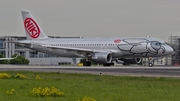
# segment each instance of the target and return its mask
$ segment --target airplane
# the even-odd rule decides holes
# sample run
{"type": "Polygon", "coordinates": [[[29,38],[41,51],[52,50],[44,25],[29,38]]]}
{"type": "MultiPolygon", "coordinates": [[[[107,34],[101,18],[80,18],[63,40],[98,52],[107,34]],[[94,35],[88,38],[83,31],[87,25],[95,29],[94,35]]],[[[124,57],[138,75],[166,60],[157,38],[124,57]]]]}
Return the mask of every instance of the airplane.
{"type": "MultiPolygon", "coordinates": [[[[18,41],[14,42],[23,46],[30,49],[54,55],[61,57],[78,58],[83,58],[87,60],[83,63],[83,66],[91,66],[91,61],[101,64],[103,64],[103,66],[109,66],[114,65],[114,62],[118,62],[122,63],[122,60],[132,58],[134,58],[137,63],[142,58],[162,57],[163,56],[170,55],[173,51],[173,49],[162,40],[157,38],[149,37],[129,37],[117,38],[119,37],[111,38],[51,38],[46,35],[33,17],[29,11],[21,11],[25,30],[27,39],[26,40],[18,41]]],[[[150,59],[148,64],[150,67],[154,65],[152,61],[150,59]]]]}

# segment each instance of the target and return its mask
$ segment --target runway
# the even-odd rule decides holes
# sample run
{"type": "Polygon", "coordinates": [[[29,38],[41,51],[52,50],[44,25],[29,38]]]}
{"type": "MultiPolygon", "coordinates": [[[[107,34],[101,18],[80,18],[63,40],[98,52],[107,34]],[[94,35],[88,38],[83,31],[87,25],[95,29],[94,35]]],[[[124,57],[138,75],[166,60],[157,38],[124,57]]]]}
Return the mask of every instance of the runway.
{"type": "Polygon", "coordinates": [[[144,76],[161,77],[176,77],[180,78],[180,67],[169,67],[147,67],[139,66],[141,67],[135,66],[123,66],[115,67],[117,66],[109,67],[94,66],[88,67],[70,66],[31,66],[13,65],[0,65],[0,72],[9,71],[25,71],[42,72],[54,72],[71,73],[85,73],[89,74],[106,75],[123,76],[144,76]]]}

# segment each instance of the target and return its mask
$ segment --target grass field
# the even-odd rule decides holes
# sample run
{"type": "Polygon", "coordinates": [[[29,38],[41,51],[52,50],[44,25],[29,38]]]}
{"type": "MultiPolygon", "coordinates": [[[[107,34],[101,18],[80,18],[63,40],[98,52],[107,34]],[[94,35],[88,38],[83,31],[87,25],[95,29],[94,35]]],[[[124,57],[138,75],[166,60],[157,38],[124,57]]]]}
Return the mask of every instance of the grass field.
{"type": "Polygon", "coordinates": [[[13,75],[19,73],[24,75],[27,76],[27,79],[19,79],[15,78],[5,79],[0,79],[0,101],[76,101],[83,98],[84,96],[88,96],[93,98],[97,101],[180,101],[180,79],[176,78],[151,77],[133,77],[113,76],[101,75],[79,74],[55,73],[28,72],[20,71],[7,71],[8,74],[13,75]],[[49,96],[45,97],[38,96],[34,96],[31,92],[34,87],[52,87],[52,86],[56,87],[58,89],[62,92],[64,92],[64,96],[54,97],[49,96]],[[16,90],[15,91],[15,94],[9,95],[5,93],[8,91],[12,89],[16,90]],[[35,79],[38,74],[42,79],[35,79]]]}

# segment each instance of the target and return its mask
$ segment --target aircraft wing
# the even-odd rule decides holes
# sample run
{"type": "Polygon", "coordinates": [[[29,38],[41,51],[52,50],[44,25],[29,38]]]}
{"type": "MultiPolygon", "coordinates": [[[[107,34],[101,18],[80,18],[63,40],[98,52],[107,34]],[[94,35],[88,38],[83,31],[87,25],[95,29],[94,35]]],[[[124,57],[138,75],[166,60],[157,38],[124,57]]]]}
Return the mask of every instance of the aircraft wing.
{"type": "MultiPolygon", "coordinates": [[[[89,53],[100,52],[104,52],[101,50],[96,50],[90,49],[80,48],[70,47],[58,46],[44,45],[40,45],[43,47],[51,48],[56,49],[60,49],[72,51],[85,52],[89,53]]],[[[27,45],[34,45],[32,44],[36,45],[36,43],[32,43],[24,41],[15,41],[11,43],[15,43],[27,45]]]]}
{"type": "Polygon", "coordinates": [[[0,60],[10,60],[15,58],[0,58],[0,60]]]}
{"type": "Polygon", "coordinates": [[[19,56],[17,54],[15,58],[0,58],[0,60],[8,60],[15,59],[19,56]]]}
{"type": "Polygon", "coordinates": [[[26,41],[6,41],[10,43],[23,44],[32,44],[30,42],[26,41]]]}
{"type": "Polygon", "coordinates": [[[88,49],[83,48],[69,47],[57,46],[45,45],[41,45],[44,47],[56,49],[61,49],[73,51],[84,52],[94,53],[97,52],[104,52],[102,50],[98,50],[88,49]]]}

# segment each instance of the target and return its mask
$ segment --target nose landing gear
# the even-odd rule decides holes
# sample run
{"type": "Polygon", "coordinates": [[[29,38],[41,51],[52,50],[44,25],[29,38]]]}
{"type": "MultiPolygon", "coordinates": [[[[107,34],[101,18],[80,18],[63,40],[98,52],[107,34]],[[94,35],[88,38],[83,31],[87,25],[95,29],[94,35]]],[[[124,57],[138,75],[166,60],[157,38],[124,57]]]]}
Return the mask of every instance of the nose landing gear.
{"type": "Polygon", "coordinates": [[[148,66],[150,67],[154,66],[154,59],[150,57],[148,59],[148,66]]]}
{"type": "Polygon", "coordinates": [[[152,67],[154,64],[151,62],[149,62],[148,65],[150,67],[152,67]]]}

